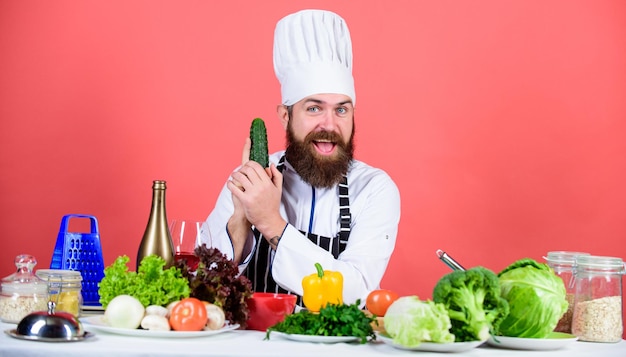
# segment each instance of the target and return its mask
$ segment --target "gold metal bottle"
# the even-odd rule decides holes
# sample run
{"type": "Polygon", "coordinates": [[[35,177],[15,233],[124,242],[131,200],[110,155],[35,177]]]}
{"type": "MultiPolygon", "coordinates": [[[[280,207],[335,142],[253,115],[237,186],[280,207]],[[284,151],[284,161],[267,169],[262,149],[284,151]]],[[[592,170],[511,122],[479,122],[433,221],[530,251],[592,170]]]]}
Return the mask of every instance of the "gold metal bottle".
{"type": "Polygon", "coordinates": [[[166,267],[172,265],[174,261],[174,253],[173,244],[170,231],[168,225],[165,200],[166,182],[161,180],[155,180],[152,187],[153,193],[151,210],[148,222],[140,244],[137,256],[137,270],[144,257],[155,254],[161,256],[166,262],[166,267]]]}

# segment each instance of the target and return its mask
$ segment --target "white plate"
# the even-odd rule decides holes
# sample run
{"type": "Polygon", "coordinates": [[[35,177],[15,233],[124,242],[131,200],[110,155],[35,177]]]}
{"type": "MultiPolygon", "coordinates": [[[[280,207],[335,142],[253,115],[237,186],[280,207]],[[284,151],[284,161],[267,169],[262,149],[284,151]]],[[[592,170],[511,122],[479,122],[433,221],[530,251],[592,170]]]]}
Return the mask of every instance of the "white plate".
{"type": "Polygon", "coordinates": [[[86,329],[90,327],[97,331],[129,336],[151,337],[166,338],[185,338],[210,336],[233,330],[239,328],[239,324],[229,325],[225,326],[221,329],[217,330],[187,331],[159,331],[139,329],[128,329],[111,327],[103,320],[103,316],[90,316],[79,319],[86,325],[86,329]]]}
{"type": "Polygon", "coordinates": [[[562,348],[577,340],[576,336],[570,334],[557,332],[553,332],[545,338],[523,338],[499,336],[491,337],[487,342],[490,346],[503,348],[525,350],[553,350],[562,348]]]}
{"type": "Polygon", "coordinates": [[[443,352],[461,352],[471,350],[481,345],[485,342],[483,341],[455,342],[447,343],[421,342],[418,346],[412,347],[404,346],[395,342],[392,338],[385,334],[377,333],[377,338],[387,344],[399,349],[413,351],[443,352]]]}
{"type": "Polygon", "coordinates": [[[312,335],[290,334],[283,333],[281,332],[271,331],[270,336],[277,335],[286,339],[302,342],[325,343],[332,343],[349,342],[358,341],[361,339],[359,337],[351,336],[324,336],[312,335]]]}

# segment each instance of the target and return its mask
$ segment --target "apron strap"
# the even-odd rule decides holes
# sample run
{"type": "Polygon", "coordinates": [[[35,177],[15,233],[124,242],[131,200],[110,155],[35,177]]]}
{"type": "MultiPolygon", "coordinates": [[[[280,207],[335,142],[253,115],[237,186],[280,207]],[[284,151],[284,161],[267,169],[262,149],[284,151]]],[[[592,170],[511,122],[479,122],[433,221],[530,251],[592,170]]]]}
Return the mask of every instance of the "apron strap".
{"type": "Polygon", "coordinates": [[[340,217],[340,229],[339,234],[340,244],[343,243],[345,248],[350,234],[351,214],[349,206],[349,194],[348,189],[347,176],[344,176],[342,180],[338,186],[339,193],[340,217]]]}

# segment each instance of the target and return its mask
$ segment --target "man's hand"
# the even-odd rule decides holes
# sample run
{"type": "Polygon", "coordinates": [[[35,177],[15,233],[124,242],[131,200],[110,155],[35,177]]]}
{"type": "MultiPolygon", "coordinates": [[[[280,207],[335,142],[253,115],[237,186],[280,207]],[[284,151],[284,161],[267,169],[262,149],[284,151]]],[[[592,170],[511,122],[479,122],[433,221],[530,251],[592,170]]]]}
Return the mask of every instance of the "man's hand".
{"type": "Polygon", "coordinates": [[[248,221],[258,229],[264,236],[269,237],[280,236],[286,224],[280,213],[280,206],[282,191],[282,175],[277,169],[275,165],[271,164],[269,168],[265,168],[253,161],[247,161],[240,169],[232,174],[232,179],[228,182],[228,187],[233,195],[233,201],[237,200],[243,210],[248,221]]]}
{"type": "Polygon", "coordinates": [[[246,137],[242,154],[242,165],[246,164],[249,160],[250,151],[251,147],[251,141],[250,137],[246,137]]]}
{"type": "MultiPolygon", "coordinates": [[[[234,208],[233,214],[227,224],[233,246],[234,252],[233,260],[238,264],[242,261],[246,246],[246,241],[251,228],[251,224],[248,220],[245,214],[245,209],[238,197],[233,194],[232,197],[234,208]]],[[[247,137],[244,146],[242,156],[242,165],[249,161],[249,153],[251,145],[251,141],[249,137],[247,137]]],[[[231,183],[237,186],[236,190],[242,190],[244,187],[238,186],[231,181],[230,180],[227,184],[232,193],[231,183]]]]}
{"type": "Polygon", "coordinates": [[[252,224],[268,239],[281,235],[284,228],[287,223],[280,215],[280,205],[282,193],[282,175],[272,163],[268,169],[249,159],[249,155],[251,144],[250,138],[246,138],[242,154],[242,167],[231,175],[231,179],[226,185],[231,192],[234,206],[234,212],[228,223],[228,227],[235,252],[234,260],[238,263],[244,258],[247,237],[252,224]]]}

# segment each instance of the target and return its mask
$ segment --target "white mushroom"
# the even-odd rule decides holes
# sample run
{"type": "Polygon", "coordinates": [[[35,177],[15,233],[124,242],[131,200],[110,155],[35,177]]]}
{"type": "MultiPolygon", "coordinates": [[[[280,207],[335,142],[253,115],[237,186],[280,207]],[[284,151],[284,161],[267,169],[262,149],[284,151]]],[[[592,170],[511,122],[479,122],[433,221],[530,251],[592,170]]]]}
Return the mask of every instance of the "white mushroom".
{"type": "Polygon", "coordinates": [[[167,331],[171,329],[167,318],[163,316],[157,315],[146,315],[141,322],[141,328],[148,330],[163,331],[167,331]]]}
{"type": "Polygon", "coordinates": [[[224,326],[225,322],[225,315],[223,310],[218,306],[211,303],[204,301],[206,307],[208,320],[206,325],[209,330],[216,330],[220,329],[224,326]]]}
{"type": "Polygon", "coordinates": [[[162,306],[156,305],[151,305],[147,307],[146,308],[146,315],[155,315],[165,317],[167,316],[169,312],[168,308],[162,306]]]}
{"type": "Polygon", "coordinates": [[[166,317],[169,317],[174,306],[180,302],[181,301],[174,301],[170,303],[166,306],[167,312],[166,317]]]}

